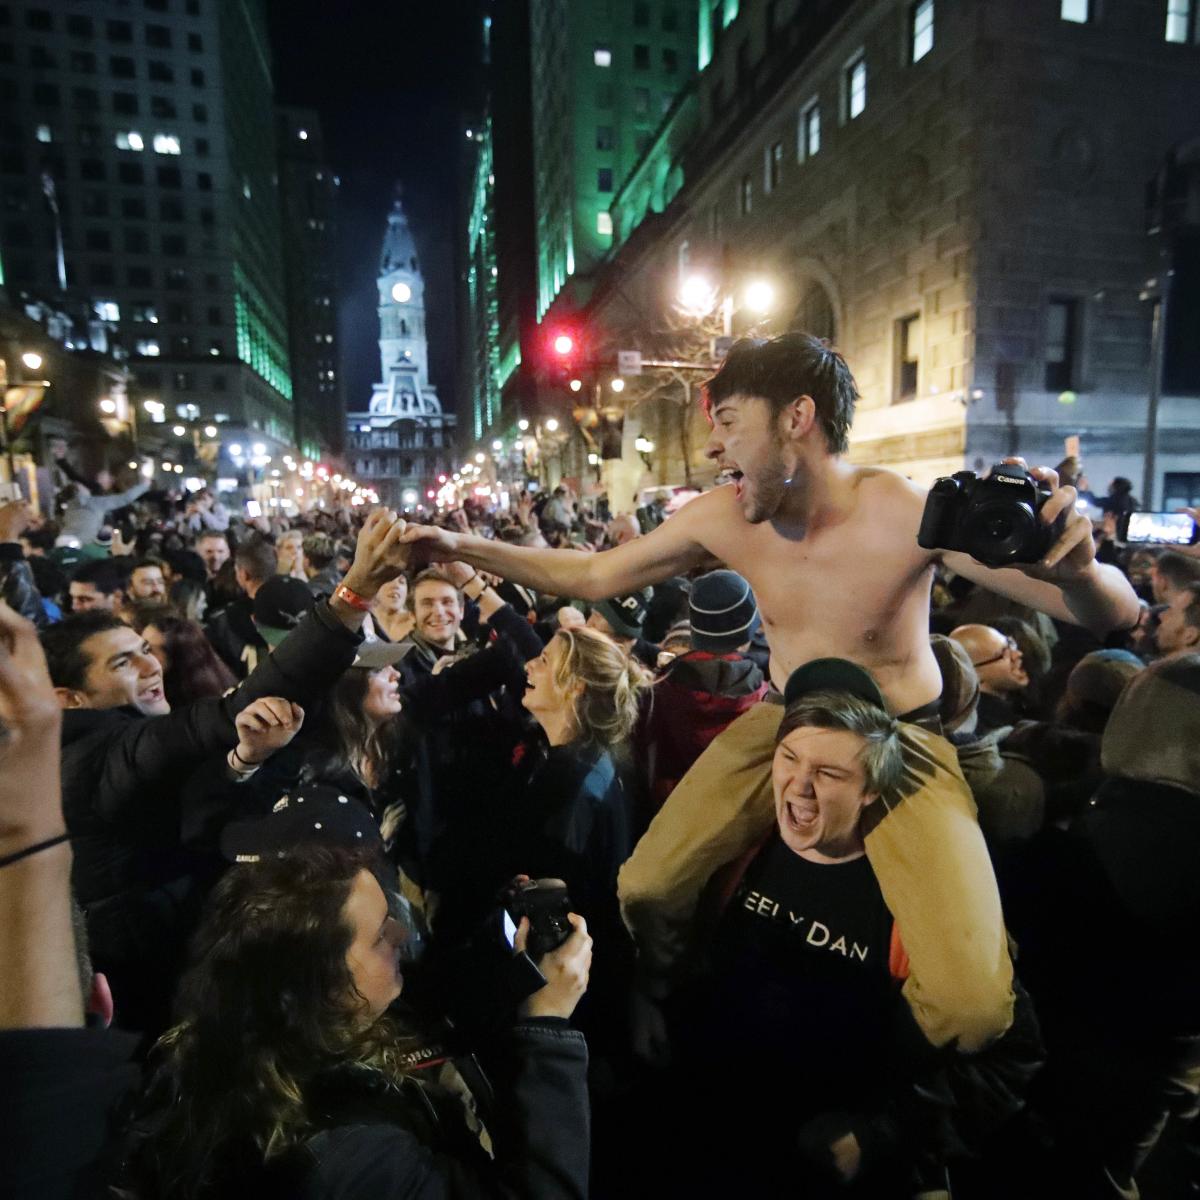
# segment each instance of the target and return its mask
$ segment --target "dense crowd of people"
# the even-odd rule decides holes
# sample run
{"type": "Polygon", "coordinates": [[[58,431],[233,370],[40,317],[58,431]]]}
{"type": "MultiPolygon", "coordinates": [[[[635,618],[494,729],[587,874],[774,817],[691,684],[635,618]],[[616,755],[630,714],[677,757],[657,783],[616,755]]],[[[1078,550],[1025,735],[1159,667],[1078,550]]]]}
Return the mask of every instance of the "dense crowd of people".
{"type": "Polygon", "coordinates": [[[55,448],[63,486],[50,513],[0,504],[0,1063],[5,1194],[36,1197],[394,1196],[1131,1197],[1157,1143],[1176,1191],[1200,1186],[1200,548],[1124,545],[1119,518],[1137,507],[1127,480],[1094,497],[1075,458],[1032,474],[1048,493],[1039,518],[1053,533],[1040,561],[988,567],[967,552],[918,546],[925,492],[893,473],[851,466],[843,456],[857,394],[845,362],[823,342],[797,334],[736,345],[704,392],[722,484],[669,512],[666,498],[634,513],[607,514],[562,485],[495,510],[471,503],[426,525],[410,514],[337,508],[268,519],[237,516],[207,490],[183,497],[86,478],[55,448]]]}

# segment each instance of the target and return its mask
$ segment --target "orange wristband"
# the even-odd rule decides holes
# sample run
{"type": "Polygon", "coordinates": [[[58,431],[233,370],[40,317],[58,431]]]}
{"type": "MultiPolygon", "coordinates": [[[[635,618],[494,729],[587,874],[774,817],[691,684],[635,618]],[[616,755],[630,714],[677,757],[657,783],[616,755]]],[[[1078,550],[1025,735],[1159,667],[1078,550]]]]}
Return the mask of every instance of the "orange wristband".
{"type": "Polygon", "coordinates": [[[362,612],[368,612],[371,607],[371,602],[352,590],[343,583],[338,585],[333,594],[333,598],[342,600],[351,607],[362,612]]]}

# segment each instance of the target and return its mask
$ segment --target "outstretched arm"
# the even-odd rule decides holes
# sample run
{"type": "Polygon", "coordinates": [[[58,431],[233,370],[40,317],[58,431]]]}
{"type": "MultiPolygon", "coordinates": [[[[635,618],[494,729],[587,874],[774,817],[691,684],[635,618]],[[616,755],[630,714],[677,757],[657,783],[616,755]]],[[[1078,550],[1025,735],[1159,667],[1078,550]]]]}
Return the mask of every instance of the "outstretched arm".
{"type": "Polygon", "coordinates": [[[710,557],[700,535],[710,508],[707,497],[699,497],[649,534],[601,553],[520,547],[467,534],[456,533],[429,526],[410,525],[401,540],[410,546],[413,567],[432,562],[460,561],[549,595],[598,600],[631,592],[703,564],[710,557]]]}
{"type": "Polygon", "coordinates": [[[1091,521],[1075,509],[1076,488],[1058,486],[1057,473],[1047,468],[1031,468],[1031,474],[1053,491],[1038,515],[1049,526],[1066,513],[1061,535],[1041,563],[999,569],[987,567],[965,554],[954,552],[943,553],[943,561],[955,572],[988,589],[1065,622],[1080,625],[1101,638],[1118,629],[1135,627],[1139,616],[1139,601],[1130,583],[1117,568],[1096,563],[1091,521]]]}

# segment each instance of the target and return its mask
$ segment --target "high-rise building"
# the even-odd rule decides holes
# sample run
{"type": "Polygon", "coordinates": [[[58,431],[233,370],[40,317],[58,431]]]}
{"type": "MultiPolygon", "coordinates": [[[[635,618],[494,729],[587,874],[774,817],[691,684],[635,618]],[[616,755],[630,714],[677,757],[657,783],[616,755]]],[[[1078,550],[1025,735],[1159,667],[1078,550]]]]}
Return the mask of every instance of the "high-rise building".
{"type": "Polygon", "coordinates": [[[571,280],[588,276],[612,246],[612,222],[609,209],[619,186],[649,148],[656,126],[694,76],[697,63],[697,0],[614,0],[606,4],[581,0],[530,0],[530,48],[537,254],[537,316],[540,320],[571,280]]]}
{"type": "Polygon", "coordinates": [[[277,112],[277,137],[290,355],[295,417],[295,444],[306,459],[316,459],[341,449],[344,431],[344,409],[338,365],[338,344],[335,299],[336,202],[340,181],[326,161],[320,121],[315,111],[282,106],[277,112]]]}
{"type": "Polygon", "coordinates": [[[5,0],[0,7],[0,252],[10,295],[62,297],[74,308],[86,303],[95,317],[85,337],[94,348],[126,354],[135,376],[141,420],[209,422],[227,426],[228,439],[263,446],[264,455],[292,443],[294,433],[276,164],[272,75],[261,0],[89,0],[5,0]]]}
{"type": "Polygon", "coordinates": [[[436,489],[437,477],[451,472],[455,416],[443,413],[435,388],[429,381],[423,275],[402,200],[397,196],[389,213],[377,280],[380,333],[381,380],[375,384],[367,409],[347,413],[347,459],[355,476],[374,490],[384,504],[409,510],[431,507],[429,492],[436,489]]]}
{"type": "Polygon", "coordinates": [[[536,265],[529,20],[529,0],[505,0],[481,5],[479,32],[480,88],[467,121],[463,177],[460,316],[461,378],[471,405],[471,419],[463,423],[459,435],[473,443],[509,438],[522,414],[530,410],[533,401],[536,327],[536,265]]]}

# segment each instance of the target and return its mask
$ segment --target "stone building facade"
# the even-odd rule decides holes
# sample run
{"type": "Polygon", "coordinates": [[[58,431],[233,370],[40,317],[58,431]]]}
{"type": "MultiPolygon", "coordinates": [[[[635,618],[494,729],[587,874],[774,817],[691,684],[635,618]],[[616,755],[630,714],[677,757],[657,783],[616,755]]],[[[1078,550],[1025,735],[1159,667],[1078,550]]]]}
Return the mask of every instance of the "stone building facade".
{"type": "MultiPolygon", "coordinates": [[[[982,468],[1009,452],[1052,464],[1064,457],[1066,438],[1077,437],[1092,484],[1100,491],[1114,474],[1128,475],[1141,491],[1154,302],[1152,242],[1147,236],[1145,190],[1170,153],[1195,135],[1200,66],[1193,22],[1169,41],[1168,0],[1124,3],[854,0],[717,0],[701,21],[710,56],[691,95],[683,97],[613,203],[614,249],[597,276],[589,318],[617,339],[669,307],[681,282],[695,271],[709,274],[727,294],[730,332],[766,335],[800,327],[832,339],[846,355],[863,393],[850,449],[853,460],[886,465],[925,482],[952,469],[982,468]],[[776,300],[765,320],[740,308],[740,288],[752,276],[771,280],[776,300]]],[[[1196,395],[1166,395],[1161,402],[1154,500],[1193,498],[1200,485],[1200,425],[1196,395]]],[[[682,482],[682,464],[669,443],[660,445],[652,474],[660,482],[682,482]]],[[[665,417],[647,410],[626,427],[626,439],[665,417]]],[[[696,414],[691,438],[701,479],[702,419],[696,414]]]]}

